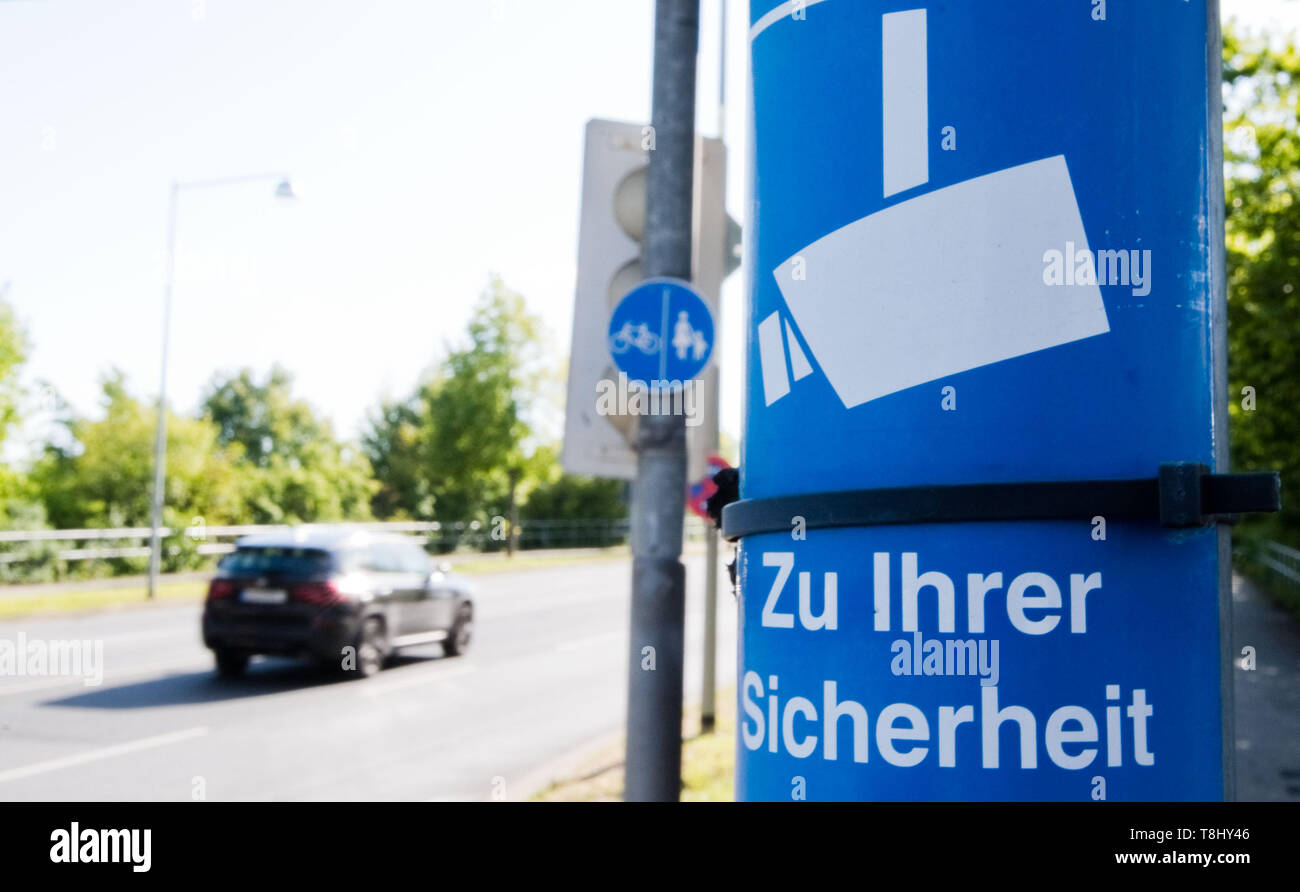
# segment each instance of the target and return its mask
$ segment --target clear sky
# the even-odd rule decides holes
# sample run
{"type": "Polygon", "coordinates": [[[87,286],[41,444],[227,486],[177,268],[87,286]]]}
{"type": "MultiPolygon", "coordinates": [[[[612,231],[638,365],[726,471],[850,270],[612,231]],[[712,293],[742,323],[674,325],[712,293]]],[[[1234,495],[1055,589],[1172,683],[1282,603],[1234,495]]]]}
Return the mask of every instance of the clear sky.
{"type": "MultiPolygon", "coordinates": [[[[179,410],[193,410],[203,383],[217,370],[282,363],[296,375],[298,390],[350,437],[379,398],[404,395],[466,321],[468,308],[494,271],[524,296],[549,327],[557,360],[567,353],[575,269],[583,126],[592,116],[643,122],[649,117],[653,0],[0,0],[0,282],[33,341],[26,381],[48,380],[81,414],[96,413],[99,377],[117,365],[140,396],[157,393],[166,205],[169,181],[282,171],[292,174],[300,201],[274,202],[271,182],[183,194],[180,212],[169,397],[179,410]]],[[[729,11],[727,137],[731,153],[728,199],[733,217],[742,218],[746,2],[732,0],[729,11]]],[[[724,290],[723,428],[737,436],[740,424],[741,275],[736,274],[724,290]]],[[[702,0],[699,129],[716,136],[719,0],[702,0]]],[[[1254,24],[1300,25],[1296,0],[1223,0],[1224,12],[1254,24]]]]}

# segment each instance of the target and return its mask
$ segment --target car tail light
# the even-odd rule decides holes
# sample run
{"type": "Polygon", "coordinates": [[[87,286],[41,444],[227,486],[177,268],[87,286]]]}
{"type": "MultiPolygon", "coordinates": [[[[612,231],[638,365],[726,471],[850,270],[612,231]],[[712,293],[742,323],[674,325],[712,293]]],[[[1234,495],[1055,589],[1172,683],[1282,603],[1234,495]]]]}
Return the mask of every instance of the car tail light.
{"type": "Polygon", "coordinates": [[[210,582],[206,600],[210,601],[228,598],[234,594],[236,587],[233,582],[227,579],[215,579],[210,582]]]}
{"type": "Polygon", "coordinates": [[[289,595],[291,599],[298,602],[323,606],[341,603],[347,600],[334,581],[327,580],[320,582],[316,582],[292,586],[289,590],[289,595]]]}

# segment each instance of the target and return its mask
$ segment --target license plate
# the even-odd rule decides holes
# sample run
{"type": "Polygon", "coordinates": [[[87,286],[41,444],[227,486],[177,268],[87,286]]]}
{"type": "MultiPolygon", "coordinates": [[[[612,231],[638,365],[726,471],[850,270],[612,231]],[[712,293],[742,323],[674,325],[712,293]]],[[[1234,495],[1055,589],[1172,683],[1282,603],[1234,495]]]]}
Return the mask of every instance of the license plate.
{"type": "Polygon", "coordinates": [[[287,600],[287,592],[282,589],[270,589],[250,588],[243,590],[242,599],[245,603],[266,604],[284,604],[287,600]]]}

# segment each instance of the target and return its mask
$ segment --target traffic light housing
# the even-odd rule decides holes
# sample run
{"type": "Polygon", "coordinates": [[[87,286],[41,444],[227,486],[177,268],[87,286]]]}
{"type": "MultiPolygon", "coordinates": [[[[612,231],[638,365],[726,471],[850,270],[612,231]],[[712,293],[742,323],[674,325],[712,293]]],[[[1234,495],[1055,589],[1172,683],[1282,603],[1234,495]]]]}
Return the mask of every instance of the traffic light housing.
{"type": "MultiPolygon", "coordinates": [[[[635,477],[637,459],[633,450],[637,419],[635,415],[598,414],[596,406],[597,387],[601,381],[616,381],[619,377],[606,345],[608,318],[621,299],[645,278],[641,262],[645,223],[646,177],[655,134],[648,125],[593,119],[586,126],[577,271],[562,464],[568,472],[625,479],[635,477]]],[[[738,265],[740,226],[725,213],[726,153],[721,139],[696,138],[692,247],[692,283],[718,321],[722,280],[738,265]]],[[[717,346],[712,361],[701,376],[699,409],[703,423],[688,427],[689,480],[703,474],[708,455],[717,449],[717,346]]]]}

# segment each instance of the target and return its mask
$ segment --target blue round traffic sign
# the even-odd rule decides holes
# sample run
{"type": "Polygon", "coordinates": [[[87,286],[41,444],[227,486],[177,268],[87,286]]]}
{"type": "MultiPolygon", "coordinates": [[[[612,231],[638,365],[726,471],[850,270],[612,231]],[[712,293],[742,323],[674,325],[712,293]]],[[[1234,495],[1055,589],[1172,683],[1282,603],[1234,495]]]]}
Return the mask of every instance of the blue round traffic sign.
{"type": "Polygon", "coordinates": [[[684,281],[668,278],[647,280],[631,290],[620,302],[611,316],[608,333],[608,347],[616,365],[632,381],[640,381],[652,387],[669,387],[696,378],[708,363],[714,345],[714,325],[710,311],[703,298],[684,281]]]}

